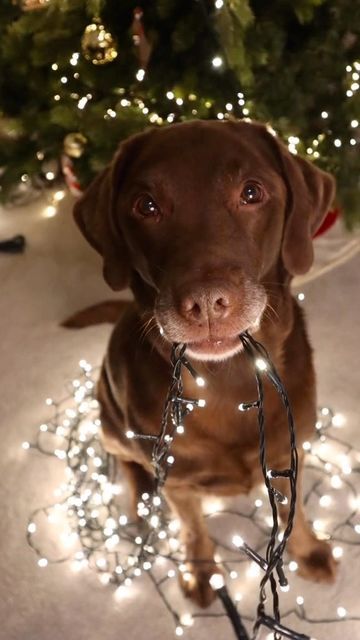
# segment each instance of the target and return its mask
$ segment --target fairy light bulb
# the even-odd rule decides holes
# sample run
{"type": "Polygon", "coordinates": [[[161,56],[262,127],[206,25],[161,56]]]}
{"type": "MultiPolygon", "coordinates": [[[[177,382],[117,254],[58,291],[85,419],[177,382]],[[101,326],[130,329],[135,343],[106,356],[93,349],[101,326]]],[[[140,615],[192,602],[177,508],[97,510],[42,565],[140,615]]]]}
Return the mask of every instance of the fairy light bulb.
{"type": "Polygon", "coordinates": [[[238,536],[237,534],[233,536],[232,541],[235,547],[240,548],[244,546],[244,542],[243,538],[239,535],[238,536]]]}
{"type": "Polygon", "coordinates": [[[142,81],[144,80],[145,74],[145,70],[141,68],[137,71],[136,75],[136,79],[141,82],[142,81]]]}
{"type": "Polygon", "coordinates": [[[340,489],[342,485],[342,481],[339,475],[335,474],[334,474],[331,478],[330,482],[332,487],[335,489],[340,489]]]}
{"type": "Polygon", "coordinates": [[[255,364],[257,368],[261,371],[265,371],[267,368],[267,364],[264,359],[260,358],[258,358],[255,360],[255,364]]]}
{"type": "Polygon", "coordinates": [[[194,619],[191,613],[185,613],[181,615],[180,620],[181,624],[188,627],[192,626],[194,622],[194,619]]]}
{"type": "Polygon", "coordinates": [[[127,430],[126,433],[126,437],[129,439],[133,439],[135,437],[135,433],[131,430],[127,430]]]}
{"type": "Polygon", "coordinates": [[[343,548],[339,546],[337,546],[332,549],[332,554],[335,559],[340,559],[343,555],[343,548]]]}
{"type": "Polygon", "coordinates": [[[205,381],[203,377],[199,376],[197,376],[195,380],[197,385],[200,387],[204,387],[205,385],[205,381]]]}
{"type": "Polygon", "coordinates": [[[157,528],[159,525],[159,521],[160,523],[159,517],[156,515],[152,515],[150,519],[150,523],[152,527],[157,528]]]}
{"type": "Polygon", "coordinates": [[[337,607],[337,614],[339,618],[345,618],[347,614],[347,610],[342,606],[338,606],[340,607],[337,607]]]}
{"type": "Polygon", "coordinates": [[[344,415],[340,414],[341,413],[336,413],[332,418],[332,425],[335,427],[342,427],[345,423],[345,419],[344,415]]]}
{"type": "Polygon", "coordinates": [[[324,527],[324,522],[319,519],[317,519],[313,521],[313,529],[318,532],[318,531],[322,531],[324,527]]]}
{"type": "Polygon", "coordinates": [[[183,636],[184,632],[183,628],[181,628],[183,627],[179,625],[175,628],[175,632],[176,636],[183,636]]]}
{"type": "Polygon", "coordinates": [[[321,507],[329,507],[331,504],[332,500],[331,496],[327,495],[323,495],[319,500],[319,503],[321,507]]]}
{"type": "Polygon", "coordinates": [[[48,560],[45,558],[43,557],[38,560],[38,566],[42,568],[44,568],[48,566],[48,560]]]}
{"type": "Polygon", "coordinates": [[[212,64],[214,68],[218,68],[222,66],[223,62],[222,58],[219,56],[215,56],[212,60],[212,64]]]}
{"type": "Polygon", "coordinates": [[[303,596],[297,596],[296,601],[299,606],[303,606],[304,602],[304,600],[303,596]]]}
{"type": "Polygon", "coordinates": [[[225,584],[223,575],[219,573],[214,573],[210,578],[209,583],[210,581],[210,585],[214,590],[218,590],[224,587],[224,583],[225,584]]]}

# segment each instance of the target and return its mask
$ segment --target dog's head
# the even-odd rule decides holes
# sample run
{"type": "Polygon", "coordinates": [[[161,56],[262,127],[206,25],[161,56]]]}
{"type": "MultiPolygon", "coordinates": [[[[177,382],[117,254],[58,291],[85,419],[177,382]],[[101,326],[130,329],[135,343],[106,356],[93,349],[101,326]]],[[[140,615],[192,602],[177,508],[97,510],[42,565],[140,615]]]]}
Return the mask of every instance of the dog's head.
{"type": "Polygon", "coordinates": [[[172,342],[188,343],[188,353],[199,359],[222,359],[235,353],[239,348],[238,333],[258,327],[267,302],[266,283],[268,275],[285,271],[291,275],[304,273],[310,268],[313,258],[312,238],[334,197],[334,182],[332,177],[301,158],[294,156],[259,123],[195,121],[152,130],[134,136],[122,143],[110,166],[97,176],[75,207],[75,218],[88,241],[104,257],[104,277],[114,290],[122,289],[130,283],[136,296],[153,312],[165,338],[172,342]]]}

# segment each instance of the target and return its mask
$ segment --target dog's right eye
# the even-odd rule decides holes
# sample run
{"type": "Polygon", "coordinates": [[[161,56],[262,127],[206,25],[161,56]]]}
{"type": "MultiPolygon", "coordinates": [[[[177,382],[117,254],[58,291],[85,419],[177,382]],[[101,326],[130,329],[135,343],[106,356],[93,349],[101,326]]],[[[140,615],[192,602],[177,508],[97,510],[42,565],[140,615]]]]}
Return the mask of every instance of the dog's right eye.
{"type": "Polygon", "coordinates": [[[160,209],[150,194],[143,194],[137,198],[133,207],[133,212],[144,217],[155,217],[160,215],[160,209]]]}

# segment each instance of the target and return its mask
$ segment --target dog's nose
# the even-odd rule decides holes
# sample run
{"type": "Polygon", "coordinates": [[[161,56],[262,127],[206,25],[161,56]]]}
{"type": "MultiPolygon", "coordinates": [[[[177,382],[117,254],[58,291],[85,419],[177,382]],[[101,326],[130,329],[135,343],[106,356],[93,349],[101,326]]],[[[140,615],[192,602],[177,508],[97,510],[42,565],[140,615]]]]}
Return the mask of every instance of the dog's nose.
{"type": "Polygon", "coordinates": [[[213,320],[225,319],[230,314],[231,302],[230,296],[226,291],[206,289],[185,295],[182,299],[180,305],[180,312],[186,319],[199,322],[207,322],[213,320]]]}

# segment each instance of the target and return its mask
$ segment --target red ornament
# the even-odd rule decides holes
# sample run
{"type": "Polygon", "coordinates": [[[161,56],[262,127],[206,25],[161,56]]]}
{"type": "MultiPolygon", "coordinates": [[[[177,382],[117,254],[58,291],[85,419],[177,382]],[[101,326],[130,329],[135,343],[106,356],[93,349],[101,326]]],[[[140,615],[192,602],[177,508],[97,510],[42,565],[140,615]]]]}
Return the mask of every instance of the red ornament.
{"type": "Polygon", "coordinates": [[[152,50],[152,46],[147,37],[145,31],[143,24],[143,11],[141,7],[136,7],[133,12],[133,22],[131,28],[132,35],[134,44],[137,49],[137,57],[141,68],[146,69],[152,50]]]}
{"type": "Polygon", "coordinates": [[[77,197],[81,196],[83,192],[80,184],[74,171],[74,165],[71,159],[65,153],[61,157],[61,161],[62,171],[67,185],[71,193],[77,197]]]}
{"type": "Polygon", "coordinates": [[[328,231],[335,223],[338,218],[340,217],[341,213],[341,212],[340,208],[336,208],[332,210],[331,210],[327,213],[325,218],[313,237],[316,238],[321,235],[328,231]]]}

